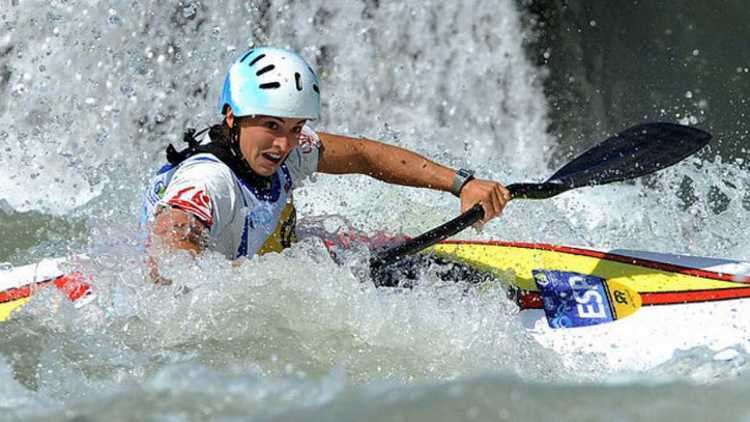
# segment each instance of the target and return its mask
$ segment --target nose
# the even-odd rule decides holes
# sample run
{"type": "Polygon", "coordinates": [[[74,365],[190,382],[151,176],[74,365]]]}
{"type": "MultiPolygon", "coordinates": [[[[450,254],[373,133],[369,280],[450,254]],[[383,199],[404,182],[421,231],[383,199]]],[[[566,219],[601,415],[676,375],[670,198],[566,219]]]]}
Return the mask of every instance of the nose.
{"type": "Polygon", "coordinates": [[[292,149],[296,144],[296,135],[291,135],[289,136],[277,136],[274,140],[274,145],[280,148],[285,153],[292,149]]]}

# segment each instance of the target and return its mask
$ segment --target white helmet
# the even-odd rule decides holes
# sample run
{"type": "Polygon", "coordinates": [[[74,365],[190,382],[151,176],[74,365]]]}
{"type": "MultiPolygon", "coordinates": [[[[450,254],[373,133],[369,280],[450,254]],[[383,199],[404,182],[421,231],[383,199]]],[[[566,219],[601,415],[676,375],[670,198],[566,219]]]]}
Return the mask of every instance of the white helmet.
{"type": "Polygon", "coordinates": [[[309,64],[299,55],[293,52],[276,48],[262,47],[249,50],[230,67],[225,79],[218,106],[220,113],[225,114],[227,106],[231,107],[234,115],[239,117],[255,115],[308,119],[318,119],[320,115],[320,103],[319,80],[309,64]]]}

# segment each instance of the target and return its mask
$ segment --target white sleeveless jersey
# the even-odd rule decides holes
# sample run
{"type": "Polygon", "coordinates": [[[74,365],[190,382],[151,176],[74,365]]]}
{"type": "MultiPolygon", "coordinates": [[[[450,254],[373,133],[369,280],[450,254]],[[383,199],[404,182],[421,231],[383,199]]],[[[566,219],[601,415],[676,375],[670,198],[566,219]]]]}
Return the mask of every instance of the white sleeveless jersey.
{"type": "MultiPolygon", "coordinates": [[[[313,130],[306,126],[302,130],[299,145],[292,150],[285,161],[272,177],[271,188],[261,189],[251,185],[236,176],[228,166],[211,154],[203,153],[192,156],[175,167],[166,164],[151,181],[145,195],[142,220],[143,227],[152,222],[157,208],[163,206],[178,208],[195,216],[209,228],[208,248],[219,252],[231,259],[254,255],[273,232],[291,195],[292,190],[300,185],[301,181],[317,170],[320,153],[320,140],[313,130]]],[[[210,139],[207,132],[200,143],[209,143],[210,139]]]]}

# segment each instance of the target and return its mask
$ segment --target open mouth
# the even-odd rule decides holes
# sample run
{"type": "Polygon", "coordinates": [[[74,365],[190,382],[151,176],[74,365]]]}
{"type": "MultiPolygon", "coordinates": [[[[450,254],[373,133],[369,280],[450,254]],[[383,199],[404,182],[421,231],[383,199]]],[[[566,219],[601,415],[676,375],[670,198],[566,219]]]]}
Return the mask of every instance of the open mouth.
{"type": "Polygon", "coordinates": [[[271,153],[263,153],[262,156],[267,160],[274,164],[278,164],[282,161],[283,155],[279,154],[271,153]]]}

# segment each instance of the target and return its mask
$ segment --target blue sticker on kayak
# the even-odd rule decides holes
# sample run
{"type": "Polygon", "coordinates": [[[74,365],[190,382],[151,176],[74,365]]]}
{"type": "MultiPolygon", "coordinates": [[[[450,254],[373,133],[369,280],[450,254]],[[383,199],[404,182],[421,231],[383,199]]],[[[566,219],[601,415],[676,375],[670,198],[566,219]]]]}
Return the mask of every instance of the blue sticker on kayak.
{"type": "Polygon", "coordinates": [[[616,320],[609,298],[606,282],[603,278],[571,272],[544,270],[533,270],[533,275],[541,297],[549,326],[553,328],[568,328],[595,325],[616,320]]]}

